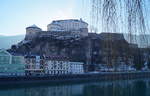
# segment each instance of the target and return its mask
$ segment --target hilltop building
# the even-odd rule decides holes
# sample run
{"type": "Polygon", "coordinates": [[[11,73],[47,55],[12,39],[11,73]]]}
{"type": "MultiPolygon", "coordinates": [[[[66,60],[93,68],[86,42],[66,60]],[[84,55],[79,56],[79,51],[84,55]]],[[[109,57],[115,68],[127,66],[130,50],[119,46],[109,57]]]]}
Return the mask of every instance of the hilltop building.
{"type": "Polygon", "coordinates": [[[80,20],[76,19],[69,19],[67,20],[56,20],[49,24],[48,23],[47,30],[50,31],[72,31],[75,30],[73,31],[77,30],[86,29],[88,27],[88,23],[84,22],[81,18],[80,20]]]}
{"type": "Polygon", "coordinates": [[[43,30],[35,25],[30,26],[26,28],[26,35],[25,40],[32,40],[38,37],[49,37],[53,36],[62,38],[60,37],[64,36],[63,37],[73,38],[80,37],[84,37],[88,36],[88,24],[81,19],[80,20],[76,19],[69,19],[65,20],[58,20],[51,22],[53,23],[48,24],[47,29],[47,31],[41,31],[43,30]]]}
{"type": "Polygon", "coordinates": [[[26,28],[26,33],[25,40],[31,40],[36,37],[37,37],[38,34],[37,33],[42,31],[43,30],[35,25],[33,25],[26,28]]]}

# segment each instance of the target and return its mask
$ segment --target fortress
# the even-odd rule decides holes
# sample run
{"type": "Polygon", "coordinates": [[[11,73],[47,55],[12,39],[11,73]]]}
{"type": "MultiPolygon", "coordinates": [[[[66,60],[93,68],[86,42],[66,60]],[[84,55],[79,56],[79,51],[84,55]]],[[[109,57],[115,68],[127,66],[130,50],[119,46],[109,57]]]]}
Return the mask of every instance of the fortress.
{"type": "Polygon", "coordinates": [[[43,30],[35,25],[30,26],[26,28],[26,35],[25,40],[33,40],[35,38],[40,36],[41,37],[49,37],[54,36],[61,39],[68,38],[73,38],[84,37],[88,36],[88,24],[81,19],[80,20],[76,19],[70,19],[66,20],[58,20],[54,21],[51,23],[47,25],[47,31],[41,31],[43,30]]]}

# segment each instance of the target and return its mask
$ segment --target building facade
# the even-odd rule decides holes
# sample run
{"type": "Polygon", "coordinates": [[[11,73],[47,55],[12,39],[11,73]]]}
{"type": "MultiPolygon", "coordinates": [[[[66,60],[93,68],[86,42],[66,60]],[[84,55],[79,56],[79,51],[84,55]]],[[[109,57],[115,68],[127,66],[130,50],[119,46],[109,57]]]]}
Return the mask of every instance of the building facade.
{"type": "Polygon", "coordinates": [[[84,64],[81,62],[69,62],[70,66],[70,70],[71,74],[83,74],[84,72],[84,64]]]}
{"type": "Polygon", "coordinates": [[[25,67],[25,71],[26,75],[39,75],[44,74],[44,62],[42,56],[34,55],[28,55],[30,56],[25,56],[25,63],[26,63],[25,67]]]}
{"type": "Polygon", "coordinates": [[[46,57],[45,62],[45,68],[46,66],[45,70],[46,74],[58,75],[63,74],[83,74],[84,72],[83,63],[81,62],[70,62],[68,57],[58,56],[48,56],[50,57],[46,57]]]}
{"type": "Polygon", "coordinates": [[[27,75],[45,75],[43,74],[51,75],[55,75],[70,74],[80,74],[84,73],[83,64],[82,62],[70,62],[68,57],[60,56],[25,56],[25,58],[26,66],[25,71],[27,75]]]}
{"type": "Polygon", "coordinates": [[[76,19],[70,19],[66,20],[58,20],[54,21],[50,24],[47,26],[47,30],[51,32],[54,32],[59,34],[60,33],[70,32],[70,36],[75,37],[83,37],[88,36],[88,23],[84,22],[81,18],[80,20],[76,19]]]}
{"type": "Polygon", "coordinates": [[[3,49],[1,49],[0,52],[0,75],[25,75],[25,66],[24,57],[16,54],[10,53],[7,51],[3,49]]]}
{"type": "Polygon", "coordinates": [[[81,19],[80,20],[76,19],[70,19],[66,20],[58,20],[54,21],[50,24],[47,26],[47,30],[50,31],[59,31],[57,30],[62,31],[67,31],[78,30],[83,29],[88,27],[88,24],[81,19]]]}
{"type": "Polygon", "coordinates": [[[48,74],[54,75],[58,74],[56,75],[63,74],[70,74],[70,72],[69,67],[70,69],[69,59],[67,57],[59,56],[49,56],[45,58],[45,73],[48,74]]]}
{"type": "Polygon", "coordinates": [[[25,40],[31,40],[37,37],[39,31],[40,32],[43,30],[35,25],[33,25],[26,28],[26,33],[25,40]]]}
{"type": "Polygon", "coordinates": [[[66,37],[76,38],[77,37],[84,37],[88,36],[88,23],[84,22],[81,18],[80,20],[76,19],[68,19],[66,20],[58,20],[54,21],[51,23],[47,25],[47,31],[41,31],[43,30],[35,25],[30,26],[26,28],[26,33],[25,40],[32,40],[38,37],[45,36],[54,36],[59,37],[59,35],[61,39],[61,36],[66,37]]]}

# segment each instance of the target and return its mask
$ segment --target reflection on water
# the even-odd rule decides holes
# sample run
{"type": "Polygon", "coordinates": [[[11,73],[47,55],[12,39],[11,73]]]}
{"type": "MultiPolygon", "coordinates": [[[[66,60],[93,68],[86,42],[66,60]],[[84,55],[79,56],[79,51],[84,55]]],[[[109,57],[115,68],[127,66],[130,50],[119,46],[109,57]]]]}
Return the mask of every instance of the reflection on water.
{"type": "Polygon", "coordinates": [[[125,81],[121,81],[105,82],[100,82],[76,84],[62,85],[50,85],[50,84],[45,86],[45,85],[25,87],[23,88],[17,88],[19,87],[13,88],[1,89],[0,92],[0,96],[150,96],[150,80],[132,80],[128,81],[129,80],[125,81]]]}

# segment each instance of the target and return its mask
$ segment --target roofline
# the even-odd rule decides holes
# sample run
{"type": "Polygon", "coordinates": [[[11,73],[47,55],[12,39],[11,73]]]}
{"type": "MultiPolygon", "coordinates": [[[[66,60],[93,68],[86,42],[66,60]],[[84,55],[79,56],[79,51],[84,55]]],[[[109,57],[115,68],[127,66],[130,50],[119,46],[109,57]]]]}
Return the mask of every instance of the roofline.
{"type": "MultiPolygon", "coordinates": [[[[69,21],[70,20],[74,21],[77,20],[88,25],[90,25],[88,23],[82,20],[78,19],[65,19],[63,20],[53,20],[52,22],[65,21],[69,21]]],[[[51,23],[50,22],[50,24],[51,24],[51,23]]],[[[48,25],[49,25],[49,24],[48,23],[48,25]]]]}
{"type": "Polygon", "coordinates": [[[102,32],[100,33],[98,34],[123,34],[123,33],[111,32],[102,32]]]}
{"type": "Polygon", "coordinates": [[[0,49],[0,52],[4,51],[5,52],[10,56],[13,55],[5,49],[0,49]]]}
{"type": "Polygon", "coordinates": [[[26,29],[31,28],[36,28],[42,30],[41,28],[37,27],[32,27],[28,26],[30,27],[26,27],[26,29]]]}

